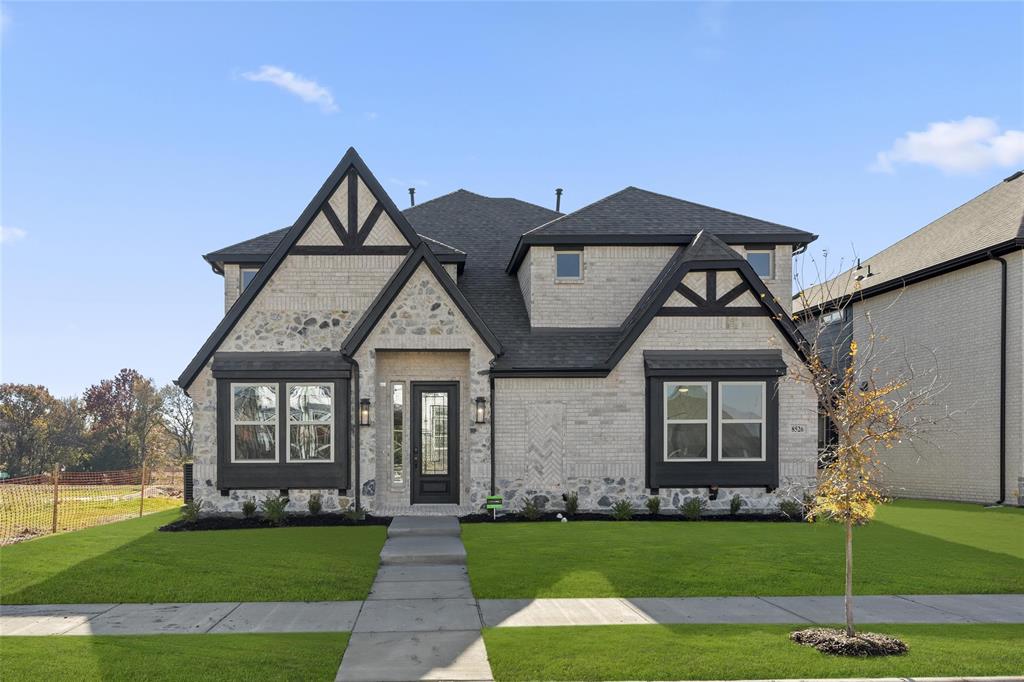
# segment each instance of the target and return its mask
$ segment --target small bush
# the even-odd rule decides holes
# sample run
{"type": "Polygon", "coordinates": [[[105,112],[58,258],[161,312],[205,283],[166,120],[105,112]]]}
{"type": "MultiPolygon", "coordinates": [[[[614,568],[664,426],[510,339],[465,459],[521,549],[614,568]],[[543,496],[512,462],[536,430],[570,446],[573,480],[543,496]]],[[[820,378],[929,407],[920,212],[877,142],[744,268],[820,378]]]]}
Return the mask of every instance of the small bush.
{"type": "Polygon", "coordinates": [[[730,515],[737,515],[740,511],[742,507],[746,504],[745,500],[738,494],[734,494],[730,501],[730,515]]]}
{"type": "Polygon", "coordinates": [[[359,506],[356,506],[344,512],[343,515],[347,520],[354,521],[361,521],[365,519],[366,514],[364,509],[359,506]]]}
{"type": "Polygon", "coordinates": [[[316,516],[322,511],[322,497],[320,493],[315,493],[310,496],[307,506],[310,514],[316,516]]]}
{"type": "Polygon", "coordinates": [[[801,501],[791,498],[784,498],[779,503],[779,512],[786,517],[793,519],[799,519],[803,518],[805,509],[804,505],[801,501]]]}
{"type": "Polygon", "coordinates": [[[626,499],[620,499],[611,507],[612,516],[615,520],[624,521],[631,520],[634,513],[634,508],[631,502],[626,499]]]}
{"type": "Polygon", "coordinates": [[[706,501],[701,497],[690,497],[684,501],[680,508],[680,510],[684,517],[690,520],[699,520],[706,507],[706,501]]]}
{"type": "Polygon", "coordinates": [[[202,503],[194,500],[187,503],[181,508],[181,518],[187,522],[194,522],[198,520],[202,507],[202,503]]]}
{"type": "Polygon", "coordinates": [[[261,502],[262,515],[273,524],[277,526],[282,526],[287,516],[286,509],[289,502],[289,497],[279,495],[274,497],[267,498],[261,502]]]}
{"type": "Polygon", "coordinates": [[[252,498],[248,498],[243,502],[242,509],[243,516],[246,518],[250,518],[255,516],[257,508],[256,501],[252,498]]]}
{"type": "Polygon", "coordinates": [[[563,496],[565,507],[565,512],[569,515],[577,514],[579,505],[578,495],[575,491],[563,496]]]}
{"type": "Polygon", "coordinates": [[[658,496],[652,496],[647,499],[646,503],[646,507],[649,513],[653,516],[659,515],[661,504],[661,498],[658,496]]]}
{"type": "Polygon", "coordinates": [[[541,514],[541,508],[531,497],[524,500],[521,512],[524,518],[530,521],[534,521],[540,518],[541,514]]]}

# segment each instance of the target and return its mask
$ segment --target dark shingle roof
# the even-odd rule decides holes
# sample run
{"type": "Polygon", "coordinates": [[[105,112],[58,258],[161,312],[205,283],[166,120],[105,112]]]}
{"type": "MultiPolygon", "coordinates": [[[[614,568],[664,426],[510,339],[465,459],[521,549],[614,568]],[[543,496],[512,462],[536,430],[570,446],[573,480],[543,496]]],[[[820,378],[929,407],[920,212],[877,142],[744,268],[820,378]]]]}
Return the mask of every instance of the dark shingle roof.
{"type": "Polygon", "coordinates": [[[204,259],[211,263],[220,263],[238,261],[245,262],[245,258],[253,258],[252,262],[261,262],[267,258],[291,227],[285,227],[233,245],[222,248],[204,255],[204,259]]]}

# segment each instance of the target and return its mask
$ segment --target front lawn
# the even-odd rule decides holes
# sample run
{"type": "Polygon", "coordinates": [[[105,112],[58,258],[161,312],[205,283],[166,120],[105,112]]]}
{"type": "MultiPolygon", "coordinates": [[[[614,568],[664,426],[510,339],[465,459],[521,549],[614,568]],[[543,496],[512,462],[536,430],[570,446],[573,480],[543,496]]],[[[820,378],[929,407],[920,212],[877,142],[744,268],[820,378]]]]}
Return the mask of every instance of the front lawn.
{"type": "Polygon", "coordinates": [[[810,648],[790,643],[787,635],[799,626],[773,625],[643,625],[485,629],[483,634],[495,680],[687,680],[791,678],[1018,675],[1024,670],[1024,625],[874,625],[865,629],[900,636],[910,647],[905,656],[866,659],[828,656],[810,648]]]}
{"type": "MultiPolygon", "coordinates": [[[[463,524],[462,529],[473,590],[478,598],[710,596],[747,595],[841,595],[843,582],[843,540],[841,527],[828,523],[711,522],[575,522],[563,523],[537,523],[463,524]]],[[[874,522],[854,532],[855,592],[863,594],[1024,593],[1024,509],[988,509],[975,505],[907,500],[881,507],[874,522]]]]}
{"type": "Polygon", "coordinates": [[[306,634],[211,634],[185,635],[29,637],[5,637],[0,642],[0,679],[64,681],[95,680],[145,680],[149,682],[187,680],[247,681],[257,679],[305,680],[334,680],[349,638],[349,633],[310,633],[306,634]]]}
{"type": "Polygon", "coordinates": [[[285,601],[364,600],[374,579],[386,530],[383,526],[293,528],[166,533],[155,530],[178,517],[177,510],[51,537],[44,537],[0,549],[3,578],[0,588],[0,604],[141,602],[285,601]]]}

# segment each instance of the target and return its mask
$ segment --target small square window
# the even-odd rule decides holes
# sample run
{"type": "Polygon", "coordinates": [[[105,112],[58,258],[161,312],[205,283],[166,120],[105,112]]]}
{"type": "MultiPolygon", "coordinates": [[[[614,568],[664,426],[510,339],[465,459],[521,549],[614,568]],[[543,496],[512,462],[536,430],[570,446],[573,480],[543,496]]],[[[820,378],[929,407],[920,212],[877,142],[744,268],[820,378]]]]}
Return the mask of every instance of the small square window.
{"type": "Polygon", "coordinates": [[[566,251],[564,252],[556,252],[556,280],[582,280],[582,265],[583,251],[566,251]]]}
{"type": "Polygon", "coordinates": [[[773,260],[774,250],[758,250],[754,251],[748,250],[746,254],[747,260],[753,268],[756,274],[762,278],[769,279],[773,277],[773,260]]]}
{"type": "Polygon", "coordinates": [[[241,290],[245,290],[255,277],[259,269],[241,269],[241,290]]]}

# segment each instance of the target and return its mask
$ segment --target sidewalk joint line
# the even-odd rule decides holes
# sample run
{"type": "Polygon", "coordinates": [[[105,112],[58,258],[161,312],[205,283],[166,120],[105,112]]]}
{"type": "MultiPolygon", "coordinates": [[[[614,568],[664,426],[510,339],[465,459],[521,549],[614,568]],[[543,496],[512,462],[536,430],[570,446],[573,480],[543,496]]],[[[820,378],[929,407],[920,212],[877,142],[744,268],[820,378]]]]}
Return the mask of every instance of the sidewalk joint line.
{"type": "Polygon", "coordinates": [[[764,602],[772,606],[788,613],[796,617],[802,621],[813,624],[820,624],[815,621],[799,614],[779,604],[774,603],[768,598],[760,596],[756,596],[755,598],[764,602]]]}
{"type": "Polygon", "coordinates": [[[203,634],[209,633],[218,625],[222,622],[229,616],[237,609],[241,606],[243,602],[237,602],[234,607],[233,607],[219,619],[214,623],[210,627],[203,631],[203,634]]]}
{"type": "MultiPolygon", "coordinates": [[[[969,617],[943,609],[937,606],[916,601],[911,596],[901,595],[891,595],[897,598],[907,601],[914,604],[932,609],[940,613],[960,618],[972,623],[982,622],[969,617]]],[[[935,595],[938,596],[947,596],[945,595],[935,595]]]]}

